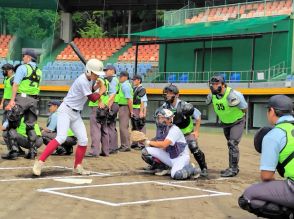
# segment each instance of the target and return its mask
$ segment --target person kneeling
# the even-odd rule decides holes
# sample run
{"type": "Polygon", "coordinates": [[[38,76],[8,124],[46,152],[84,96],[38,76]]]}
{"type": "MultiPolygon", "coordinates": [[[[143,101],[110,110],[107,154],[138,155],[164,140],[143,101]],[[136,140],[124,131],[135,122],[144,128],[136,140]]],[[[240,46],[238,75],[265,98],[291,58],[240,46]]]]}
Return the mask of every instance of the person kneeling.
{"type": "Polygon", "coordinates": [[[157,130],[155,140],[145,140],[145,147],[142,151],[142,159],[147,163],[151,165],[155,165],[158,160],[171,168],[171,176],[173,179],[180,180],[187,179],[187,178],[199,176],[200,171],[196,170],[193,164],[190,163],[190,159],[188,146],[184,136],[180,129],[172,123],[174,115],[171,110],[165,109],[160,109],[156,114],[156,118],[157,130]]]}
{"type": "Polygon", "coordinates": [[[269,99],[268,106],[267,117],[270,124],[275,126],[274,128],[270,127],[264,127],[257,132],[254,138],[254,145],[257,152],[261,153],[260,167],[261,173],[260,172],[262,182],[252,185],[246,189],[238,201],[241,208],[260,217],[285,219],[294,217],[294,128],[293,105],[292,100],[288,97],[284,95],[275,95],[269,99]],[[284,180],[275,180],[274,174],[275,174],[276,169],[284,180]]]}
{"type": "Polygon", "coordinates": [[[26,124],[24,123],[24,119],[22,116],[19,126],[15,129],[4,130],[3,133],[3,138],[6,144],[9,151],[6,155],[1,155],[2,159],[14,160],[18,157],[22,157],[23,156],[27,159],[34,159],[37,154],[37,153],[36,149],[40,147],[43,143],[42,137],[41,136],[41,132],[39,127],[38,124],[35,124],[34,129],[36,133],[36,140],[34,145],[33,146],[34,150],[31,150],[32,144],[29,140],[29,139],[26,133],[26,124]],[[29,150],[29,151],[26,156],[25,153],[21,148],[21,147],[29,150]],[[12,148],[16,148],[19,150],[12,150],[12,148]]]}

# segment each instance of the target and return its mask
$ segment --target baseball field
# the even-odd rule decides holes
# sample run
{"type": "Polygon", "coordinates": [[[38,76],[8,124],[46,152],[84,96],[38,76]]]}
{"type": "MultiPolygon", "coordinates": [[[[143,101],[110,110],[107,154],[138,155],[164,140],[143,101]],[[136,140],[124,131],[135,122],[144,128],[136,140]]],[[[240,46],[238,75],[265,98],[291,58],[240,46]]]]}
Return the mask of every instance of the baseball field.
{"type": "MultiPolygon", "coordinates": [[[[197,218],[231,218],[248,219],[256,217],[240,209],[237,202],[238,198],[247,186],[259,180],[259,172],[258,168],[259,158],[253,147],[253,134],[243,135],[240,145],[240,172],[238,176],[233,178],[220,178],[219,171],[228,166],[228,152],[225,139],[220,128],[202,128],[199,139],[200,147],[206,155],[210,177],[184,181],[174,181],[168,176],[156,176],[142,171],[146,164],[142,161],[140,151],[122,152],[107,157],[91,158],[84,158],[84,167],[94,172],[91,176],[78,176],[72,175],[71,168],[74,160],[73,155],[64,157],[58,156],[50,156],[47,161],[41,177],[33,177],[31,169],[34,161],[22,158],[12,161],[0,159],[0,188],[1,192],[0,201],[0,218],[27,218],[34,219],[41,218],[45,219],[62,218],[197,218]]],[[[151,138],[154,134],[153,125],[149,123],[147,134],[151,138]]],[[[2,155],[7,150],[3,144],[0,151],[2,155]]],[[[41,118],[39,123],[45,125],[45,120],[41,118]]],[[[192,156],[190,161],[197,163],[192,156]]],[[[85,121],[87,128],[90,122],[85,121]]],[[[43,150],[44,146],[39,150],[43,150]]]]}

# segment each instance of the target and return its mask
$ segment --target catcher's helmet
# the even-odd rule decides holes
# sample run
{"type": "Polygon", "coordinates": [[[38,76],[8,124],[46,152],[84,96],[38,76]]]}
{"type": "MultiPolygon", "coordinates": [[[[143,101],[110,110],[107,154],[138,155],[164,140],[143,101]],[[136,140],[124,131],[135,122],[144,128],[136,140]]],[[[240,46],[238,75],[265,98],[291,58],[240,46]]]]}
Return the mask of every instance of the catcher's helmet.
{"type": "Polygon", "coordinates": [[[174,93],[175,94],[179,94],[179,90],[178,87],[172,84],[169,85],[165,87],[164,86],[163,93],[164,94],[166,94],[168,91],[174,93]]]}

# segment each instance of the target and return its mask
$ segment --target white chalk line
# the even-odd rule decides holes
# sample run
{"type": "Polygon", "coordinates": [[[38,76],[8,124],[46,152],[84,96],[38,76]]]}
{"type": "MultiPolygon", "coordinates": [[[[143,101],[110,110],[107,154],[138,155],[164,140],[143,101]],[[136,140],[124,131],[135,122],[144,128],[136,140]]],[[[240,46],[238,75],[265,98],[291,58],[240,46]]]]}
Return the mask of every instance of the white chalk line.
{"type": "MultiPolygon", "coordinates": [[[[192,187],[177,185],[179,184],[174,184],[170,182],[150,181],[137,181],[135,182],[129,182],[115,183],[95,185],[75,186],[50,188],[40,189],[36,190],[39,192],[43,192],[47,193],[75,199],[83,200],[96,203],[98,204],[102,204],[115,207],[122,206],[130,205],[143,204],[154,202],[174,201],[179,200],[194,199],[208,197],[224,196],[231,195],[231,193],[220,192],[192,187]],[[198,195],[190,196],[186,196],[166,198],[154,199],[134,201],[132,202],[122,202],[118,203],[110,202],[102,200],[89,198],[75,195],[67,194],[68,193],[59,192],[57,191],[66,190],[78,189],[89,188],[105,187],[122,186],[126,186],[144,184],[153,184],[151,183],[165,186],[169,186],[201,191],[211,193],[211,194],[198,195]]],[[[182,181],[183,184],[186,181],[182,181]]]]}

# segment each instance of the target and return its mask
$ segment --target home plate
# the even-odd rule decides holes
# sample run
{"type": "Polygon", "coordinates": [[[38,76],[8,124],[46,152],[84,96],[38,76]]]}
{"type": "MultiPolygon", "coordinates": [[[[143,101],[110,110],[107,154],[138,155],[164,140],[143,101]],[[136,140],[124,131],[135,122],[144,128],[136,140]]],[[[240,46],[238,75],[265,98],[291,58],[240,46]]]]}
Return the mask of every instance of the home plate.
{"type": "Polygon", "coordinates": [[[78,178],[63,178],[61,179],[53,179],[56,181],[68,183],[75,184],[79,184],[77,185],[84,184],[90,184],[92,183],[92,179],[86,179],[82,178],[84,179],[78,178]]]}

